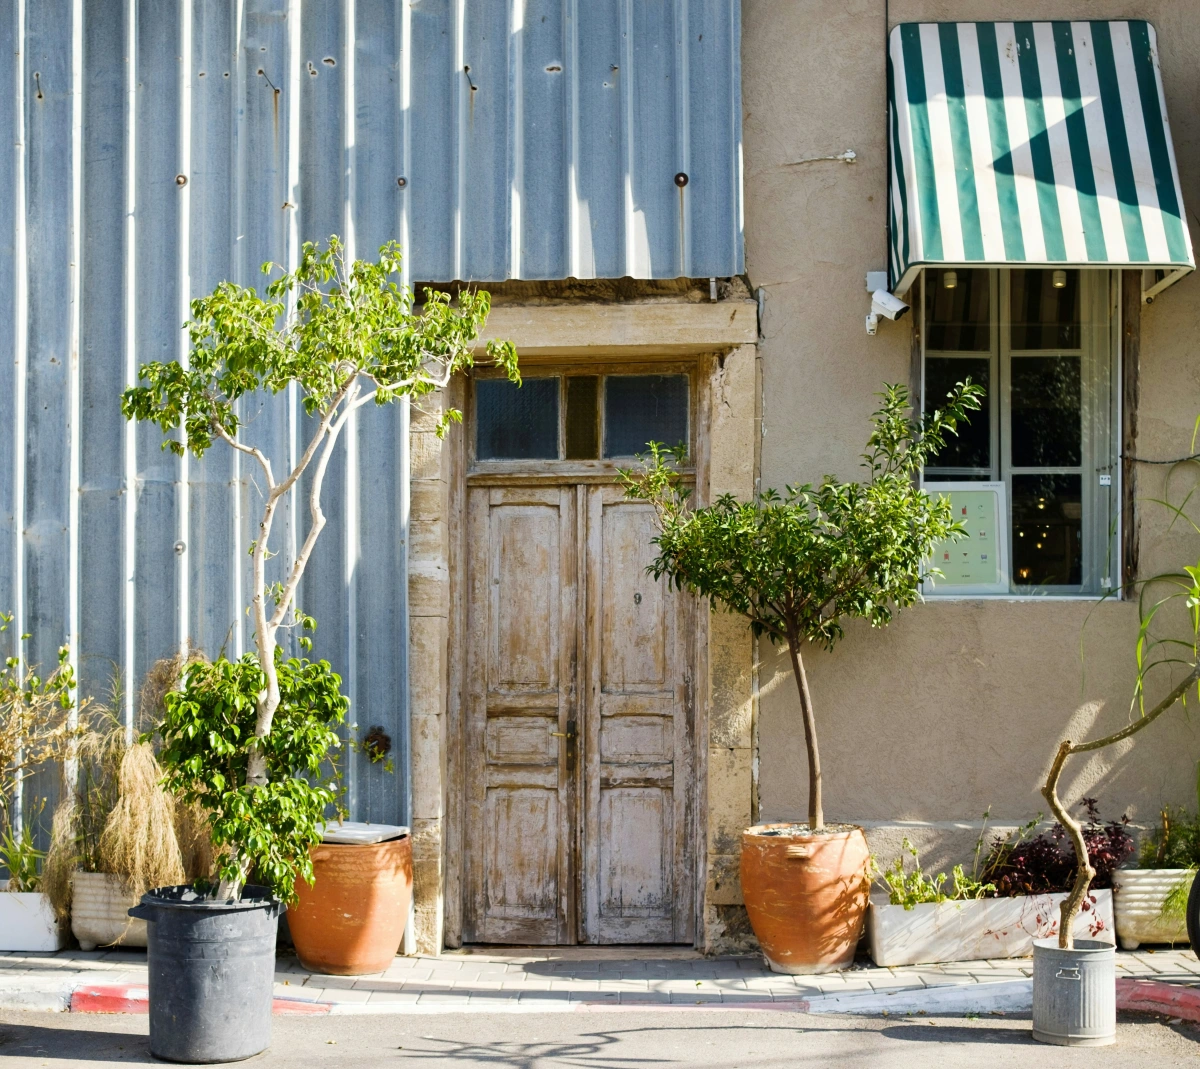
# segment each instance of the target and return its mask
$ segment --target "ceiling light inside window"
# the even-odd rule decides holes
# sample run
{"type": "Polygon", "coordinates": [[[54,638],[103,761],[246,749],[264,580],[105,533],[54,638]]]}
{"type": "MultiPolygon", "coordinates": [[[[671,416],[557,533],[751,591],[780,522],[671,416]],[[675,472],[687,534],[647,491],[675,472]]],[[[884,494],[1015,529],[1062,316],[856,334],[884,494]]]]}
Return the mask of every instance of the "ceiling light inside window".
{"type": "Polygon", "coordinates": [[[943,287],[948,290],[954,290],[957,286],[958,279],[956,270],[945,270],[942,277],[943,287]]]}
{"type": "Polygon", "coordinates": [[[1059,269],[1052,272],[1052,284],[1054,288],[1059,289],[1065,288],[1067,280],[1067,274],[1065,270],[1059,269]]]}

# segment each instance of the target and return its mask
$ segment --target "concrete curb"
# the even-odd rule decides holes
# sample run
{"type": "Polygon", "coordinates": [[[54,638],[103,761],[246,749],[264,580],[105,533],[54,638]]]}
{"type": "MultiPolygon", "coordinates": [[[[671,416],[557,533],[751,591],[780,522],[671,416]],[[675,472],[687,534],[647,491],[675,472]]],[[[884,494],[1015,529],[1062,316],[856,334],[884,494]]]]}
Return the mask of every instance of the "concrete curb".
{"type": "Polygon", "coordinates": [[[1156,1013],[1192,1021],[1200,1021],[1200,990],[1194,987],[1143,979],[1122,979],[1117,981],[1117,1008],[1122,1009],[1156,1013]]]}
{"type": "MultiPolygon", "coordinates": [[[[951,1014],[1028,1012],[1033,1004],[1031,979],[920,988],[901,988],[891,992],[865,991],[784,1001],[623,1002],[598,999],[485,1000],[473,1001],[451,997],[445,1001],[356,1003],[275,996],[273,1003],[274,1015],[420,1015],[454,1013],[592,1013],[668,1011],[755,1012],[873,1015],[951,1014]]],[[[0,990],[0,1009],[87,1013],[140,1014],[148,1013],[148,988],[141,984],[82,984],[73,978],[64,981],[27,983],[18,989],[0,990]]],[[[1116,980],[1118,1009],[1155,1013],[1200,1022],[1200,988],[1173,983],[1129,978],[1116,980]]]]}

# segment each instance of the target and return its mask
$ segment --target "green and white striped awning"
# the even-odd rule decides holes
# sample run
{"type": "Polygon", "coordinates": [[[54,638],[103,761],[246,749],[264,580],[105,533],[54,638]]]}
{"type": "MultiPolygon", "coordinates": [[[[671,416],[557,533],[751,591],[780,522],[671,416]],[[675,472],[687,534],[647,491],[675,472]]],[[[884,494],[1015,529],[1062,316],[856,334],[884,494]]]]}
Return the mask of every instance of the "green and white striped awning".
{"type": "Polygon", "coordinates": [[[1129,266],[1160,270],[1149,288],[1156,292],[1195,267],[1165,105],[1154,28],[1145,21],[941,23],[901,24],[890,34],[888,74],[890,152],[890,279],[894,292],[906,291],[924,266],[1016,265],[1129,266]]]}

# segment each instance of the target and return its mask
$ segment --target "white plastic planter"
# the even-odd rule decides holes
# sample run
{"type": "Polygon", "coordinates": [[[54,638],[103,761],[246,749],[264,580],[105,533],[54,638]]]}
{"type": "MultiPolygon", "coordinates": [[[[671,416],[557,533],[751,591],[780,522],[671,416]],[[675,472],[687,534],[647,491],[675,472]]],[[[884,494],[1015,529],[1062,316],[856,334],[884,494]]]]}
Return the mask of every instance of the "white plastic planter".
{"type": "Polygon", "coordinates": [[[1135,950],[1143,943],[1188,943],[1185,917],[1181,916],[1175,921],[1162,918],[1162,911],[1165,900],[1172,890],[1181,883],[1190,884],[1194,874],[1187,869],[1124,869],[1113,872],[1116,931],[1120,946],[1127,950],[1135,950]]]}
{"type": "Polygon", "coordinates": [[[42,893],[9,892],[3,889],[0,893],[0,952],[50,952],[62,949],[67,941],[67,926],[56,921],[48,896],[42,893]]]}
{"type": "MultiPolygon", "coordinates": [[[[1032,954],[1034,940],[1052,938],[1058,934],[1061,901],[1067,896],[1060,893],[1042,895],[922,904],[910,910],[889,903],[885,896],[873,896],[868,917],[868,934],[871,957],[880,967],[1027,956],[1032,954]]],[[[1077,916],[1072,933],[1077,938],[1114,942],[1112,894],[1108,889],[1090,892],[1096,902],[1077,916]]]]}
{"type": "Polygon", "coordinates": [[[128,914],[128,909],[138,904],[140,898],[127,896],[122,889],[120,878],[109,874],[77,871],[73,879],[71,915],[71,928],[82,949],[86,951],[114,945],[143,947],[147,945],[146,921],[132,918],[128,914]]]}

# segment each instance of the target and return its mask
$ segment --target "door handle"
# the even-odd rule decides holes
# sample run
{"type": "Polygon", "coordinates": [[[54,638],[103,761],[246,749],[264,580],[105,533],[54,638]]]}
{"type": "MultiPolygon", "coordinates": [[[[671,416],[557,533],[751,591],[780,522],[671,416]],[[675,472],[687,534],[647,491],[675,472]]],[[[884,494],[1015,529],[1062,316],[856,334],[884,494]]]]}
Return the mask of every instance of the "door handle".
{"type": "Polygon", "coordinates": [[[567,732],[550,731],[550,736],[566,739],[566,769],[569,773],[574,771],[576,763],[576,747],[575,740],[577,736],[577,723],[575,719],[567,721],[567,732]]]}

